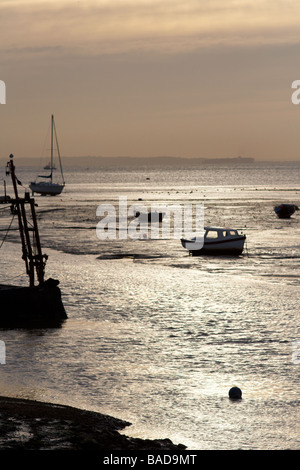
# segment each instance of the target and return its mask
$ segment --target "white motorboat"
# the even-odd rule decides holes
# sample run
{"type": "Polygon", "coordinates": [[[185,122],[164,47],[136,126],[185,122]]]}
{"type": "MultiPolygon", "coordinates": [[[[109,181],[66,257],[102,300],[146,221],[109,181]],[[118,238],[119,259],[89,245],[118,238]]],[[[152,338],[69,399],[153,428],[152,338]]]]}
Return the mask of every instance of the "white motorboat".
{"type": "Polygon", "coordinates": [[[228,228],[204,227],[204,236],[202,238],[181,239],[182,246],[188,250],[190,254],[194,256],[209,255],[239,255],[243,252],[246,236],[242,234],[239,234],[237,230],[228,228]]]}
{"type": "Polygon", "coordinates": [[[29,186],[33,194],[38,193],[42,195],[52,195],[52,196],[60,194],[64,190],[65,185],[62,167],[60,155],[57,138],[53,114],[51,117],[51,159],[49,164],[50,174],[48,175],[39,175],[38,178],[43,178],[47,181],[39,181],[31,182],[29,186]],[[54,133],[55,135],[56,143],[56,147],[59,159],[62,183],[53,182],[53,171],[55,167],[53,160],[54,156],[54,148],[53,143],[54,133]]]}

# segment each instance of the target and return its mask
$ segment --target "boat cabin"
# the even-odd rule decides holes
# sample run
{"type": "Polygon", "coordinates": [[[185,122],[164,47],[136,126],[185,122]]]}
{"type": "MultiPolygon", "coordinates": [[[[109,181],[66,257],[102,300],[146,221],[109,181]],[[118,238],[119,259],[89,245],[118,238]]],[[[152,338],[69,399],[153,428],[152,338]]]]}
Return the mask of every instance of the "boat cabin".
{"type": "Polygon", "coordinates": [[[219,228],[214,227],[210,227],[208,228],[204,228],[205,230],[204,239],[209,241],[210,240],[227,238],[228,237],[238,237],[239,235],[237,230],[233,229],[219,228]]]}

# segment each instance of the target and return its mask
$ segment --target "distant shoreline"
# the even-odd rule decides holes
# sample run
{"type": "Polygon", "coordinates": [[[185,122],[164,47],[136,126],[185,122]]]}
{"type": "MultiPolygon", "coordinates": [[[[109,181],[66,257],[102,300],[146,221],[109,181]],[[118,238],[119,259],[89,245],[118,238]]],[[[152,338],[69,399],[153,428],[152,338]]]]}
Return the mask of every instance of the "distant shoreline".
{"type": "MultiPolygon", "coordinates": [[[[194,168],[206,166],[219,166],[224,165],[233,167],[269,164],[280,164],[291,165],[300,162],[296,160],[283,161],[271,160],[256,160],[250,157],[235,157],[213,158],[191,157],[160,156],[148,157],[141,157],[119,156],[110,157],[100,156],[91,156],[63,156],[62,159],[64,169],[73,167],[82,168],[131,168],[141,168],[145,167],[152,168],[194,168]]],[[[31,158],[27,157],[16,157],[14,161],[18,162],[18,166],[42,167],[42,157],[31,158]]],[[[9,158],[4,159],[2,156],[1,161],[4,166],[9,158]]]]}
{"type": "MultiPolygon", "coordinates": [[[[184,166],[213,165],[228,164],[232,165],[239,164],[253,164],[256,160],[250,157],[214,158],[187,157],[165,156],[143,157],[117,156],[113,157],[97,156],[63,156],[63,163],[64,167],[75,166],[96,166],[94,167],[107,166],[117,167],[121,166],[125,167],[148,166],[184,166]]],[[[29,166],[37,166],[42,159],[38,157],[34,158],[27,157],[16,157],[16,161],[18,159],[19,164],[29,166]]]]}

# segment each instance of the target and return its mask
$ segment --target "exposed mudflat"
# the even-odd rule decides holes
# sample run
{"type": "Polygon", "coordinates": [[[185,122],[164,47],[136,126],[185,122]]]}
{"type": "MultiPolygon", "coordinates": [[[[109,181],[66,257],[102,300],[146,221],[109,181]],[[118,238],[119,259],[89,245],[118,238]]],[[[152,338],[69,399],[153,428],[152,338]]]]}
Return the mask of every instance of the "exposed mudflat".
{"type": "Polygon", "coordinates": [[[78,409],[72,407],[15,398],[0,397],[0,450],[107,450],[185,450],[185,445],[175,445],[168,439],[146,440],[128,437],[119,433],[119,431],[131,424],[113,417],[90,411],[78,409]]]}

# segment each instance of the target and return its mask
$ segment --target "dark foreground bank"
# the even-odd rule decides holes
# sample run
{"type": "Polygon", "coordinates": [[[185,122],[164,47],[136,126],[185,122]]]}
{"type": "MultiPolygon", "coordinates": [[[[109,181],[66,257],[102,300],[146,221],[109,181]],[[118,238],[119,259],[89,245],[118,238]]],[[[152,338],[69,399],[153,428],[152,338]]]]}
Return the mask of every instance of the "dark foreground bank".
{"type": "Polygon", "coordinates": [[[184,445],[175,445],[168,439],[146,440],[128,437],[119,433],[119,431],[131,424],[107,415],[90,411],[78,409],[67,406],[14,398],[0,397],[0,450],[93,450],[97,451],[118,450],[130,451],[135,450],[173,450],[177,451],[186,449],[184,445]]]}

